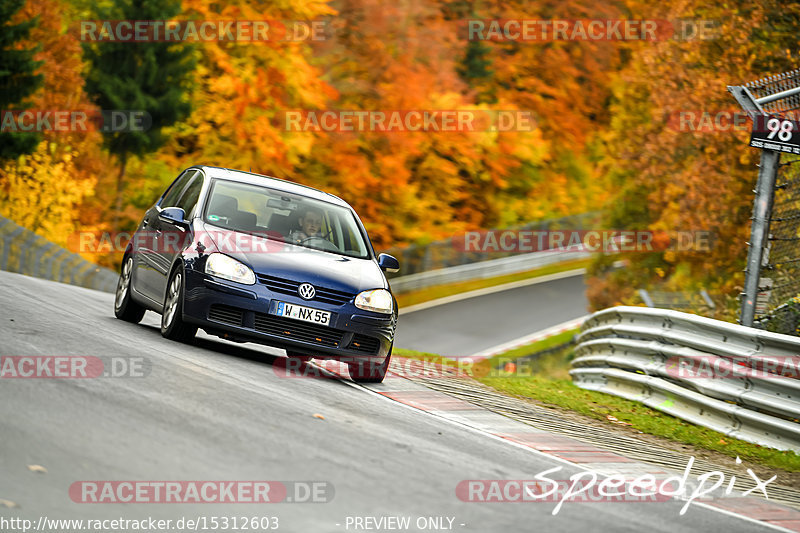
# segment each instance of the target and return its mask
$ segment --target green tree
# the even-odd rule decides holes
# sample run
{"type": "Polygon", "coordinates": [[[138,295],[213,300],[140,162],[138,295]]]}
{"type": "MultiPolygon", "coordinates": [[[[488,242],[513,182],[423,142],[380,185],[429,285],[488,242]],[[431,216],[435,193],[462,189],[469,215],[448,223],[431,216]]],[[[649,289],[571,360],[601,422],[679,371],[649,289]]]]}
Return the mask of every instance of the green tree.
{"type": "MultiPolygon", "coordinates": [[[[3,0],[0,5],[0,111],[7,111],[24,108],[22,101],[36,91],[43,81],[43,76],[34,72],[42,63],[34,60],[34,56],[40,47],[20,48],[14,44],[27,37],[29,32],[38,22],[39,17],[15,24],[11,20],[24,4],[26,0],[3,0]]],[[[0,133],[0,159],[13,158],[19,155],[32,152],[40,141],[40,134],[36,132],[15,132],[7,131],[0,133]]]]}
{"type": "Polygon", "coordinates": [[[461,64],[457,67],[457,71],[460,77],[471,86],[476,89],[478,93],[476,99],[477,103],[496,103],[497,100],[492,87],[493,77],[492,62],[490,56],[490,50],[488,46],[482,42],[473,40],[468,42],[461,64]]]}
{"type": "MultiPolygon", "coordinates": [[[[87,91],[102,110],[141,111],[148,113],[141,132],[132,127],[116,132],[104,127],[103,136],[104,147],[115,156],[119,164],[114,225],[116,230],[122,202],[126,164],[131,156],[139,157],[158,150],[167,140],[162,130],[189,116],[191,105],[188,95],[196,62],[194,47],[186,43],[164,42],[117,42],[101,41],[84,43],[84,53],[90,67],[86,80],[87,91]]],[[[180,0],[114,0],[105,7],[98,7],[95,12],[97,20],[170,20],[181,12],[180,0]]]]}

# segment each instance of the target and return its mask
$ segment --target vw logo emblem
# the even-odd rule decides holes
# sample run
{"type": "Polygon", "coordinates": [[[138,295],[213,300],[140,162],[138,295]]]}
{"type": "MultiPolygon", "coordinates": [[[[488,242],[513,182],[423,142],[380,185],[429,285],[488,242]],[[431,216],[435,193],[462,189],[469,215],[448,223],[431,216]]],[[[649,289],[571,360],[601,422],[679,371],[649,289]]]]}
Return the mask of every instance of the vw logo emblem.
{"type": "Polygon", "coordinates": [[[298,288],[298,293],[300,297],[306,300],[310,300],[314,298],[315,294],[315,289],[311,284],[307,283],[302,283],[298,288]]]}

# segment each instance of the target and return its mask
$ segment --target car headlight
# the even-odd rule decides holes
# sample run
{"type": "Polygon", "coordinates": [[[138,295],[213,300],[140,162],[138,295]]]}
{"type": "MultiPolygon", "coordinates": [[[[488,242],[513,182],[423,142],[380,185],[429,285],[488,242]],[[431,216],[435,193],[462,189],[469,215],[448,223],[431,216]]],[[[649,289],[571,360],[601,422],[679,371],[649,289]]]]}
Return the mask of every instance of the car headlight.
{"type": "Polygon", "coordinates": [[[239,261],[221,253],[212,253],[207,259],[205,267],[205,273],[218,277],[232,281],[250,285],[255,284],[255,274],[250,268],[239,261]]]}
{"type": "Polygon", "coordinates": [[[361,292],[357,295],[354,302],[356,307],[366,310],[380,313],[391,314],[393,310],[393,301],[391,293],[384,289],[375,289],[361,292]]]}

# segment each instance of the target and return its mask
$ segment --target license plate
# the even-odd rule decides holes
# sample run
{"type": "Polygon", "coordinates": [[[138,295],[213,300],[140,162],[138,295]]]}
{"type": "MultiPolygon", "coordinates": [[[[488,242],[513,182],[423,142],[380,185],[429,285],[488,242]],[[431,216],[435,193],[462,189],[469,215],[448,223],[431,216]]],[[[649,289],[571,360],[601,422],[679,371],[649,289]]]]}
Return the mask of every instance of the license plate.
{"type": "Polygon", "coordinates": [[[275,315],[304,321],[322,325],[329,325],[332,313],[311,308],[283,302],[278,302],[275,315]]]}

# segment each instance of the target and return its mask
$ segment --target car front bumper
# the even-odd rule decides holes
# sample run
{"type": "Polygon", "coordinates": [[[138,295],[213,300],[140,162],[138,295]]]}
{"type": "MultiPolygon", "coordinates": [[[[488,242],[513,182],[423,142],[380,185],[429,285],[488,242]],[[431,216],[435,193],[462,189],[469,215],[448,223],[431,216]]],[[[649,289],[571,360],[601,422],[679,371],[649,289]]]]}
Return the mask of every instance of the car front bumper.
{"type": "Polygon", "coordinates": [[[350,362],[365,361],[381,361],[390,353],[396,325],[396,315],[390,316],[360,310],[351,302],[338,306],[320,302],[303,300],[297,295],[273,292],[263,284],[243,285],[213,277],[187,268],[183,312],[184,321],[195,324],[210,333],[237,340],[259,343],[304,353],[317,358],[341,358],[350,362]],[[330,324],[325,326],[278,316],[272,313],[278,301],[314,308],[332,313],[330,324]]]}

